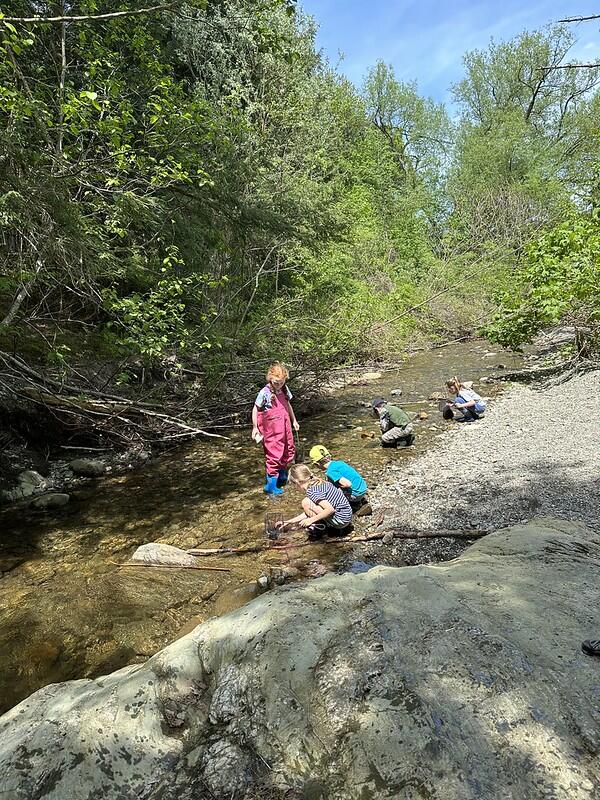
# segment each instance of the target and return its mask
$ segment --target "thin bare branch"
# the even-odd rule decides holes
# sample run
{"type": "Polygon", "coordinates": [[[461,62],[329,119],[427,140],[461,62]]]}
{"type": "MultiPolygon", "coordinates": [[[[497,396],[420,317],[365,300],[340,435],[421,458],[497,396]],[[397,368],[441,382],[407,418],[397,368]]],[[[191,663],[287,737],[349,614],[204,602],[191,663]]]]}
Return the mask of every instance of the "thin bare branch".
{"type": "Polygon", "coordinates": [[[64,23],[90,21],[90,22],[144,14],[171,10],[181,4],[182,0],[174,0],[174,2],[138,9],[127,10],[95,15],[70,15],[51,17],[43,17],[39,16],[29,17],[3,17],[2,20],[7,22],[30,23],[64,23]]]}
{"type": "Polygon", "coordinates": [[[3,320],[0,323],[0,329],[9,326],[14,320],[23,302],[28,295],[31,288],[35,282],[38,274],[42,267],[42,262],[38,257],[33,277],[27,282],[22,284],[18,291],[16,296],[7,313],[3,320]]]}
{"type": "Polygon", "coordinates": [[[561,69],[569,69],[592,68],[600,68],[600,62],[595,63],[586,63],[588,64],[574,63],[566,64],[562,65],[546,66],[538,68],[540,70],[549,72],[554,70],[561,69]]]}
{"type": "Polygon", "coordinates": [[[573,23],[592,20],[596,19],[600,19],[600,14],[596,14],[588,16],[582,16],[566,18],[558,20],[558,23],[573,23]]]}

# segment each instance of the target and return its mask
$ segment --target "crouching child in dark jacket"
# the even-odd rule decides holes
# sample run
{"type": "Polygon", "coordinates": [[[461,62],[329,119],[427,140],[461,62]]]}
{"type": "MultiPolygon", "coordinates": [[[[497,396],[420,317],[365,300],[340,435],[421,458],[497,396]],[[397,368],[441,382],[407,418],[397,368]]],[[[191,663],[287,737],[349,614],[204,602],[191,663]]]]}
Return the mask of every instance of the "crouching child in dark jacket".
{"type": "Polygon", "coordinates": [[[378,397],[373,400],[371,404],[375,415],[379,418],[380,427],[382,432],[381,441],[382,447],[387,447],[410,446],[414,441],[415,437],[413,431],[413,427],[410,418],[403,409],[388,403],[384,398],[378,397]]]}

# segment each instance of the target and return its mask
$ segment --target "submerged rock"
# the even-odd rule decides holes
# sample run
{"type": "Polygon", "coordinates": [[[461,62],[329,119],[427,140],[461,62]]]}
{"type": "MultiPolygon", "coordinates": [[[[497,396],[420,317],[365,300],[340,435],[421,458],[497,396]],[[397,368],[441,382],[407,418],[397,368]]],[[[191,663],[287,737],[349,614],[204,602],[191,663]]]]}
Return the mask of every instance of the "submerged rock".
{"type": "Polygon", "coordinates": [[[84,477],[100,477],[106,473],[106,466],[104,462],[98,460],[81,458],[69,462],[69,466],[75,474],[84,477]]]}
{"type": "Polygon", "coordinates": [[[33,470],[25,470],[18,475],[17,480],[17,484],[14,488],[2,492],[2,499],[9,502],[24,499],[40,492],[45,491],[48,487],[48,481],[37,472],[33,470]]]}
{"type": "Polygon", "coordinates": [[[400,568],[376,567],[361,575],[330,575],[302,586],[277,588],[223,618],[211,619],[146,662],[95,680],[80,680],[46,687],[0,718],[0,794],[13,798],[135,800],[198,800],[206,798],[320,797],[332,800],[418,800],[505,800],[510,797],[531,800],[594,800],[600,788],[598,693],[599,662],[580,653],[580,640],[595,634],[600,537],[580,524],[545,519],[492,534],[476,543],[457,560],[439,565],[400,568]]]}
{"type": "Polygon", "coordinates": [[[446,393],[440,392],[433,392],[433,393],[429,395],[428,400],[433,401],[445,401],[447,397],[446,393]]]}
{"type": "Polygon", "coordinates": [[[383,377],[381,372],[374,371],[372,372],[366,372],[361,375],[360,380],[370,382],[368,381],[373,381],[381,379],[383,377]]]}
{"type": "Polygon", "coordinates": [[[49,510],[62,507],[68,504],[70,500],[70,496],[65,493],[49,493],[38,497],[31,502],[31,507],[40,510],[49,510]]]}

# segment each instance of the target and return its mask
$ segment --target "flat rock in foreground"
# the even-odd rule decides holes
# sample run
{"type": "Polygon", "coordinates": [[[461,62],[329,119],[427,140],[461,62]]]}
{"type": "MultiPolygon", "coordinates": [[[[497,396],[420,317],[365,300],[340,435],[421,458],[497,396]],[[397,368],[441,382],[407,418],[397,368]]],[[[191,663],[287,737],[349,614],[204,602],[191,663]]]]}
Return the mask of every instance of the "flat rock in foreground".
{"type": "Polygon", "coordinates": [[[0,796],[5,800],[37,799],[170,800],[257,798],[452,800],[521,799],[592,800],[600,795],[600,661],[581,654],[580,639],[599,635],[600,536],[578,524],[544,519],[489,535],[451,563],[397,569],[380,567],[361,575],[329,576],[301,587],[279,589],[222,618],[211,620],[141,665],[129,667],[95,681],[81,680],[43,688],[0,719],[0,796]]]}

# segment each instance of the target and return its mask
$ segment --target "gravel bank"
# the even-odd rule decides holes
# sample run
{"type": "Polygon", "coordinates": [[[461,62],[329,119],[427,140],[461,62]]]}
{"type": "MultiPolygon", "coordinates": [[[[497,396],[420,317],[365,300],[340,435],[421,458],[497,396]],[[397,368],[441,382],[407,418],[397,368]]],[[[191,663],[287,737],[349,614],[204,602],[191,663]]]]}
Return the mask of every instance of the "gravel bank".
{"type": "Polygon", "coordinates": [[[542,515],[581,521],[598,531],[600,524],[600,370],[576,376],[562,384],[546,388],[512,384],[508,390],[489,405],[485,418],[473,424],[448,423],[448,428],[439,438],[435,447],[408,466],[393,467],[388,480],[381,482],[373,498],[373,505],[394,510],[386,512],[386,521],[412,529],[496,529],[542,515]]]}

